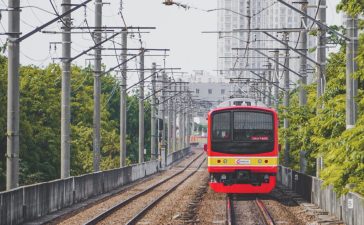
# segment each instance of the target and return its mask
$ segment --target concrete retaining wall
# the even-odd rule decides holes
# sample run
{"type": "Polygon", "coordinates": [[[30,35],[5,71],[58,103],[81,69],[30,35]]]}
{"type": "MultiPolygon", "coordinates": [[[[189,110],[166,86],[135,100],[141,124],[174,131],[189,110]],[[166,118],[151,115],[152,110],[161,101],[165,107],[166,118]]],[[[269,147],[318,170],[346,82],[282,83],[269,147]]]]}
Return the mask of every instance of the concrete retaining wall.
{"type": "Polygon", "coordinates": [[[187,148],[183,149],[179,151],[174,152],[168,155],[167,158],[167,166],[168,166],[177,161],[181,159],[187,155],[189,154],[190,150],[190,148],[187,148]]]}
{"type": "Polygon", "coordinates": [[[323,181],[311,176],[297,172],[285,167],[280,166],[279,171],[277,175],[277,181],[284,186],[293,190],[297,193],[301,195],[305,200],[318,206],[322,209],[328,212],[343,221],[348,225],[364,225],[364,197],[359,195],[355,193],[349,193],[340,197],[338,194],[336,194],[332,186],[323,187],[323,181]]]}
{"type": "MultiPolygon", "coordinates": [[[[18,224],[31,221],[40,217],[70,206],[76,203],[84,201],[92,197],[105,193],[142,178],[146,176],[151,175],[159,171],[159,161],[147,161],[142,164],[137,164],[126,167],[100,172],[82,175],[65,179],[36,184],[17,188],[10,191],[0,192],[0,225],[9,225],[18,224]]],[[[188,154],[191,149],[187,148],[169,155],[170,160],[170,164],[182,158],[188,154]]]]}

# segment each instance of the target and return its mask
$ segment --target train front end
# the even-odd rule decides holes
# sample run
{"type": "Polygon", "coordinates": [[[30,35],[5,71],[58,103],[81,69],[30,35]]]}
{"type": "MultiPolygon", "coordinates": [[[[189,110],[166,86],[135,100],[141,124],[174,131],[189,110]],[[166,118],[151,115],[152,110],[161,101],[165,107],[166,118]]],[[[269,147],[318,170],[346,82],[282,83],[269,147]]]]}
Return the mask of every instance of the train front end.
{"type": "Polygon", "coordinates": [[[241,106],[231,106],[210,111],[208,115],[208,140],[207,144],[208,164],[208,171],[210,175],[209,185],[215,192],[232,193],[244,193],[248,194],[261,193],[268,193],[272,191],[276,184],[276,177],[278,161],[278,121],[277,114],[274,110],[263,107],[241,106]]]}

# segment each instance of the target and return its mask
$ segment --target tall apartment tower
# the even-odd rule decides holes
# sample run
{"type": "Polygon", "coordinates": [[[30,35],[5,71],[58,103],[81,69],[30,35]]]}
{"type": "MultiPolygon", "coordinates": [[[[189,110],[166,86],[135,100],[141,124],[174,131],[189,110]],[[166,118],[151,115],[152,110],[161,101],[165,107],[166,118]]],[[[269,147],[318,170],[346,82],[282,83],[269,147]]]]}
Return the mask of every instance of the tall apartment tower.
{"type": "MultiPolygon", "coordinates": [[[[274,0],[218,0],[218,30],[231,32],[233,29],[264,28],[299,28],[301,25],[302,16],[285,6],[274,0]],[[242,15],[251,15],[250,25],[248,18],[242,15]]],[[[246,48],[248,40],[249,42],[249,48],[283,48],[284,46],[261,33],[255,32],[248,33],[246,32],[232,32],[230,33],[220,33],[218,41],[218,69],[222,71],[220,74],[226,77],[232,76],[236,77],[238,76],[246,78],[257,78],[254,75],[247,71],[242,72],[238,71],[232,71],[231,68],[266,68],[267,60],[261,57],[259,53],[252,51],[245,52],[245,50],[235,51],[231,48],[246,48]],[[250,57],[248,59],[241,57],[250,57]],[[233,57],[239,57],[238,59],[233,57]]],[[[300,71],[300,60],[298,55],[290,50],[290,68],[298,72],[300,71]]],[[[289,34],[289,44],[290,46],[299,48],[299,32],[293,32],[289,34]]],[[[308,14],[315,18],[317,8],[318,0],[308,0],[308,14]]],[[[310,62],[308,62],[308,83],[314,82],[316,78],[314,68],[316,67],[310,62]]],[[[308,49],[314,49],[317,45],[317,40],[315,36],[308,36],[308,49]]],[[[302,7],[294,0],[287,0],[285,1],[297,8],[302,7]]],[[[292,83],[297,83],[299,77],[291,73],[291,79],[292,83]]],[[[285,52],[280,50],[280,61],[283,65],[285,61],[284,57],[285,52]]],[[[316,51],[312,52],[308,51],[309,58],[316,59],[316,51]]],[[[283,39],[283,33],[273,33],[279,39],[283,39]]],[[[308,20],[307,27],[312,28],[312,21],[308,20]]],[[[266,54],[272,56],[274,53],[267,51],[262,51],[266,54]]],[[[282,70],[279,74],[274,74],[282,78],[282,70]]],[[[263,72],[255,71],[263,76],[263,72]]]]}
{"type": "MultiPolygon", "coordinates": [[[[271,7],[266,11],[268,11],[265,15],[265,23],[266,27],[273,28],[297,28],[301,27],[302,14],[301,15],[286,7],[278,3],[276,3],[271,7]]],[[[298,55],[290,51],[290,67],[295,71],[300,72],[300,63],[298,55]]],[[[312,17],[316,17],[316,13],[317,7],[312,7],[318,5],[318,0],[308,0],[307,9],[308,14],[312,17]]],[[[289,42],[290,46],[300,48],[299,37],[299,33],[289,33],[289,42]]],[[[312,62],[308,61],[308,83],[314,82],[315,78],[314,70],[315,66],[312,62]]],[[[308,35],[308,49],[314,49],[317,45],[317,37],[308,35]]],[[[267,42],[268,47],[275,48],[275,47],[279,48],[284,46],[274,41],[269,41],[271,42],[267,42]]],[[[296,3],[298,1],[290,0],[285,0],[290,4],[299,9],[301,8],[301,5],[296,3]]],[[[317,58],[316,57],[316,51],[312,52],[308,51],[308,56],[313,59],[317,58]]],[[[297,83],[298,77],[292,73],[291,80],[293,83],[297,83]]],[[[308,20],[306,26],[309,28],[314,27],[312,21],[308,20]]],[[[282,38],[282,34],[278,34],[277,38],[282,38]]],[[[279,60],[283,65],[284,59],[279,60]]],[[[268,5],[272,3],[272,1],[267,1],[268,5]]]]}
{"type": "MultiPolygon", "coordinates": [[[[232,48],[243,48],[246,43],[245,43],[247,35],[243,33],[232,32],[230,33],[222,33],[218,35],[218,69],[221,71],[220,74],[225,76],[236,75],[229,70],[233,68],[241,68],[243,65],[242,61],[231,57],[242,57],[244,53],[241,51],[233,51],[232,48]]],[[[247,21],[247,17],[241,16],[247,14],[247,0],[218,0],[218,15],[217,17],[218,31],[225,31],[229,32],[233,30],[233,29],[246,28],[247,21]]]]}
{"type": "MultiPolygon", "coordinates": [[[[218,0],[218,31],[227,31],[226,33],[222,32],[219,36],[218,41],[218,66],[221,76],[230,77],[252,78],[256,76],[247,71],[236,71],[236,69],[243,68],[261,68],[263,64],[263,61],[253,57],[258,55],[257,53],[247,49],[258,47],[263,47],[265,43],[259,40],[262,34],[250,32],[230,32],[236,29],[246,29],[259,27],[263,20],[263,16],[258,13],[264,6],[264,0],[218,0]],[[234,48],[239,48],[243,50],[231,50],[234,48]],[[251,19],[248,18],[249,15],[251,19]]],[[[249,98],[249,86],[236,85],[237,89],[235,93],[239,93],[249,98]]]]}

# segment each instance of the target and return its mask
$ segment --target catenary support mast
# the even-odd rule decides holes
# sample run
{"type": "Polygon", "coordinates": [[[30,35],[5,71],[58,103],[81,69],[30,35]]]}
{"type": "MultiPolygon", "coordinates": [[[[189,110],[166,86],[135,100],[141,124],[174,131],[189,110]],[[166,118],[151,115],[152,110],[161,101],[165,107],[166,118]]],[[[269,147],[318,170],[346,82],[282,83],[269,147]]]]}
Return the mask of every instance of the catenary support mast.
{"type": "Polygon", "coordinates": [[[347,15],[346,17],[347,35],[349,36],[350,40],[347,41],[346,48],[347,59],[346,66],[346,129],[350,129],[354,127],[357,119],[357,106],[355,98],[357,97],[358,91],[358,81],[352,77],[353,73],[357,71],[358,67],[355,58],[357,57],[358,45],[358,18],[347,15]]]}
{"type": "MultiPolygon", "coordinates": [[[[70,100],[71,88],[70,84],[71,74],[71,63],[69,59],[71,58],[71,27],[72,23],[71,18],[71,14],[67,14],[63,19],[62,28],[62,78],[61,111],[61,178],[66,178],[70,176],[70,144],[71,140],[70,135],[70,100]]],[[[71,0],[62,0],[62,12],[64,13],[70,10],[71,6],[71,0]]]]}
{"type": "Polygon", "coordinates": [[[7,160],[6,173],[6,189],[9,190],[18,187],[19,183],[19,95],[19,61],[20,43],[15,40],[20,36],[20,0],[8,0],[8,7],[9,10],[8,15],[8,63],[8,88],[7,93],[8,97],[7,104],[7,152],[6,156],[7,160]]]}
{"type": "MultiPolygon", "coordinates": [[[[97,47],[99,48],[95,48],[94,77],[94,103],[93,126],[93,166],[94,172],[100,171],[100,156],[101,136],[100,132],[101,126],[101,119],[100,112],[101,104],[100,100],[101,96],[101,48],[97,47]]],[[[102,36],[101,30],[102,22],[102,0],[95,0],[95,25],[96,29],[94,31],[94,40],[95,44],[100,44],[102,36]]]]}
{"type": "Polygon", "coordinates": [[[143,163],[144,161],[144,139],[145,135],[144,130],[144,84],[144,49],[141,49],[140,61],[139,84],[139,163],[143,163]]]}
{"type": "Polygon", "coordinates": [[[126,90],[127,86],[127,30],[125,29],[122,34],[122,48],[123,48],[121,57],[122,61],[122,62],[126,62],[122,65],[121,77],[120,96],[120,167],[122,167],[126,166],[126,150],[127,152],[126,145],[126,116],[127,94],[126,90]]]}
{"type": "Polygon", "coordinates": [[[152,76],[152,81],[151,79],[152,87],[152,91],[151,110],[151,159],[154,160],[157,158],[157,150],[156,152],[157,146],[157,124],[156,105],[156,93],[155,95],[156,89],[156,63],[152,63],[152,72],[151,70],[152,76]]]}

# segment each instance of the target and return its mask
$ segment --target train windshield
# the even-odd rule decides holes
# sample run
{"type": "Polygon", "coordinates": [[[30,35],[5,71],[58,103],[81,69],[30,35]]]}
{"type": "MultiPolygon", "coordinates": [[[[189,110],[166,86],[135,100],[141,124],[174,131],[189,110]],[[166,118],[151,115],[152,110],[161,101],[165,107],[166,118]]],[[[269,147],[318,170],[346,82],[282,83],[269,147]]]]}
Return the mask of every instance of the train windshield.
{"type": "Polygon", "coordinates": [[[274,122],[272,113],[256,111],[226,111],[222,112],[218,112],[212,115],[212,150],[217,152],[232,153],[243,153],[248,154],[261,153],[273,151],[274,147],[274,122]]]}

